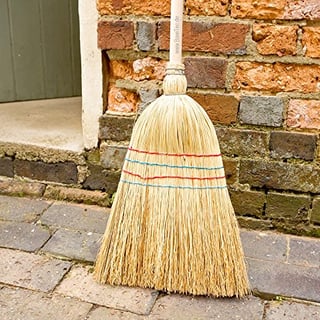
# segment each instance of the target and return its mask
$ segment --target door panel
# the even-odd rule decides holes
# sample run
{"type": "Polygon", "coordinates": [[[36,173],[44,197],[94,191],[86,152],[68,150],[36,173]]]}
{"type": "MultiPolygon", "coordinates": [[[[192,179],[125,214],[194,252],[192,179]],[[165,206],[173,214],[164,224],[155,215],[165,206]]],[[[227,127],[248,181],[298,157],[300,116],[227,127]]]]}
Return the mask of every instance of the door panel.
{"type": "Polygon", "coordinates": [[[0,101],[11,101],[76,96],[81,94],[80,83],[80,54],[78,10],[78,0],[0,0],[1,6],[1,13],[0,28],[4,41],[1,41],[1,53],[6,52],[4,65],[0,65],[0,89],[0,101]],[[10,74],[14,80],[10,82],[10,74]]]}

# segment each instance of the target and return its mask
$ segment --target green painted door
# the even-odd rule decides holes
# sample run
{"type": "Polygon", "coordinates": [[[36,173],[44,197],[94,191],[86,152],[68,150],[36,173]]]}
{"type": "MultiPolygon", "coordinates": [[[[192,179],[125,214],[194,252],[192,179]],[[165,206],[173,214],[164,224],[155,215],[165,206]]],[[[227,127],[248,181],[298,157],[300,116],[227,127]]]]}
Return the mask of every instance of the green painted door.
{"type": "Polygon", "coordinates": [[[78,0],[0,0],[0,102],[66,97],[81,95],[80,47],[78,9],[78,0]]]}

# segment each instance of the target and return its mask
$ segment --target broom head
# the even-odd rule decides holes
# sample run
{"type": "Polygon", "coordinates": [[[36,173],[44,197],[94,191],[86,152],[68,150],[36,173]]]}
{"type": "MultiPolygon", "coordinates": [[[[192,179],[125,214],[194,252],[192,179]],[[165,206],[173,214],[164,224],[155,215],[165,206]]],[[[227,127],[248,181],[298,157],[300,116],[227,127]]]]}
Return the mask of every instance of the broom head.
{"type": "Polygon", "coordinates": [[[229,196],[218,142],[213,124],[201,106],[186,94],[187,83],[181,65],[169,65],[163,88],[165,93],[146,108],[136,122],[124,164],[117,192],[95,267],[95,276],[99,282],[108,284],[147,287],[165,291],[220,297],[243,296],[249,292],[249,286],[237,222],[229,196]]]}

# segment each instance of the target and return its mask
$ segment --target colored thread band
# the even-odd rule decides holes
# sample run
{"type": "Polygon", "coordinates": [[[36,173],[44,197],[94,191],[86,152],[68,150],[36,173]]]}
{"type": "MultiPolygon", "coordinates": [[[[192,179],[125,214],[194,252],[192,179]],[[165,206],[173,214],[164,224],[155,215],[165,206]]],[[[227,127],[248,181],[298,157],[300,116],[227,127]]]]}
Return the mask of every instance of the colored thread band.
{"type": "Polygon", "coordinates": [[[178,157],[184,156],[185,157],[218,157],[222,155],[220,154],[186,154],[168,153],[156,152],[140,150],[129,147],[128,150],[131,151],[139,153],[154,155],[175,156],[178,157]]]}
{"type": "Polygon", "coordinates": [[[204,170],[217,170],[225,168],[223,166],[215,167],[205,167],[195,166],[177,165],[173,165],[157,163],[152,162],[148,162],[130,159],[129,158],[125,158],[125,162],[126,161],[133,163],[142,164],[142,165],[155,166],[171,168],[191,169],[204,170]]]}
{"type": "Polygon", "coordinates": [[[132,176],[137,177],[144,180],[164,179],[176,179],[195,180],[216,180],[225,178],[225,176],[211,177],[198,177],[172,176],[153,176],[145,177],[141,175],[125,170],[123,170],[123,172],[132,176]]]}
{"type": "Polygon", "coordinates": [[[148,187],[166,188],[173,189],[184,189],[197,190],[216,189],[224,189],[228,187],[226,185],[222,186],[206,186],[202,187],[192,186],[184,186],[166,185],[162,185],[145,183],[135,182],[130,181],[122,179],[121,178],[121,182],[124,183],[128,184],[141,186],[148,187]]]}

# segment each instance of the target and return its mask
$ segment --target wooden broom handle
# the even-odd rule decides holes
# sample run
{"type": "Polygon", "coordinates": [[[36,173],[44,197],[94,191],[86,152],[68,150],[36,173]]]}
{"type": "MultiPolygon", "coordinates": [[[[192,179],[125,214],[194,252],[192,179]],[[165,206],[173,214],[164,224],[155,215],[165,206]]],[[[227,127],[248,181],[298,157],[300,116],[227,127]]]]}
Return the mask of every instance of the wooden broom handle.
{"type": "Polygon", "coordinates": [[[171,7],[170,30],[170,43],[169,60],[170,64],[182,64],[182,32],[183,16],[184,0],[171,0],[171,7]]]}

